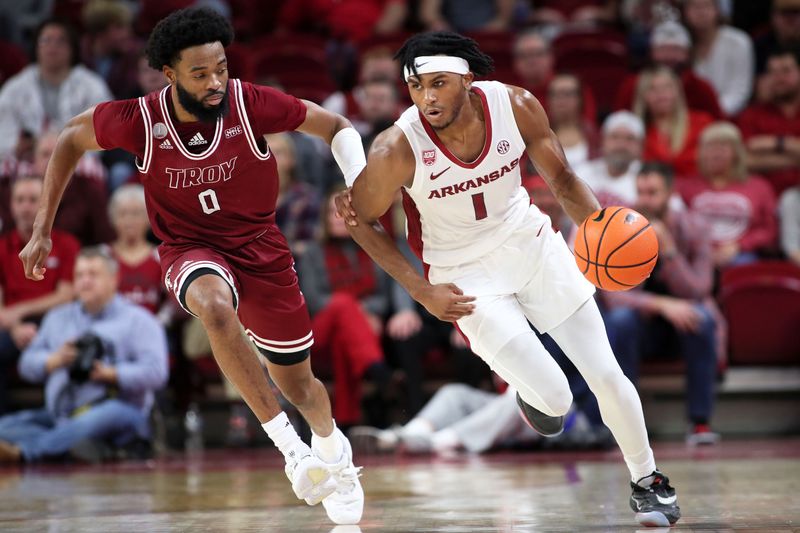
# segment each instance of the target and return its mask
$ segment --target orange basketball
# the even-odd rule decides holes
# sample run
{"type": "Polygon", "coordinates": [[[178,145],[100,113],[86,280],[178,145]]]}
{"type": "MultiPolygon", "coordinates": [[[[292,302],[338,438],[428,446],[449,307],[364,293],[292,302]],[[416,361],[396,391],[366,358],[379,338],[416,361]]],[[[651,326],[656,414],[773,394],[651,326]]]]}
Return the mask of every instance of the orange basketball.
{"type": "Polygon", "coordinates": [[[655,232],[646,218],[636,211],[628,208],[615,206],[601,209],[590,216],[579,226],[575,241],[575,258],[578,266],[587,279],[599,288],[612,291],[627,290],[638,285],[650,275],[658,259],[658,241],[655,232]]]}

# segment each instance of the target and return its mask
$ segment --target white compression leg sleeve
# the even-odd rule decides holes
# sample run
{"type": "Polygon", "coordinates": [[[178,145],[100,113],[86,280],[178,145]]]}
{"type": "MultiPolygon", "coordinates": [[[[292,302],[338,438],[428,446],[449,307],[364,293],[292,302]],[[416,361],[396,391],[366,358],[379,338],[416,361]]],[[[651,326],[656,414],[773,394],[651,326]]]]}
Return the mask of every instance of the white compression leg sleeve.
{"type": "Polygon", "coordinates": [[[601,315],[594,299],[589,299],[582,307],[561,324],[548,332],[579,371],[597,398],[603,421],[609,427],[620,447],[634,482],[651,474],[656,467],[646,430],[640,399],[634,386],[623,374],[611,349],[601,315]]]}
{"type": "Polygon", "coordinates": [[[561,416],[567,413],[572,402],[572,396],[566,376],[541,343],[533,331],[529,330],[514,337],[500,349],[492,360],[487,362],[492,370],[517,390],[524,401],[540,411],[550,416],[561,416]]]}

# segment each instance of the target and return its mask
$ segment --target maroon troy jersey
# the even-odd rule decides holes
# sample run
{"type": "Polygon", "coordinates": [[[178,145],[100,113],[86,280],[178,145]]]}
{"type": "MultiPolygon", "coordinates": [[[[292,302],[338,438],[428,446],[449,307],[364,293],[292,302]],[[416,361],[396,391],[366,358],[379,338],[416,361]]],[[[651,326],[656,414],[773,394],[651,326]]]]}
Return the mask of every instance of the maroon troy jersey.
{"type": "Polygon", "coordinates": [[[305,119],[306,106],[297,99],[273,89],[231,79],[226,87],[230,108],[228,113],[214,124],[198,122],[180,123],[173,118],[171,86],[140,98],[99,104],[94,111],[95,136],[103,149],[122,148],[137,156],[137,164],[145,191],[148,212],[154,234],[168,245],[196,244],[222,250],[234,250],[251,241],[274,225],[278,182],[276,163],[263,138],[264,134],[296,129],[305,119]]]}

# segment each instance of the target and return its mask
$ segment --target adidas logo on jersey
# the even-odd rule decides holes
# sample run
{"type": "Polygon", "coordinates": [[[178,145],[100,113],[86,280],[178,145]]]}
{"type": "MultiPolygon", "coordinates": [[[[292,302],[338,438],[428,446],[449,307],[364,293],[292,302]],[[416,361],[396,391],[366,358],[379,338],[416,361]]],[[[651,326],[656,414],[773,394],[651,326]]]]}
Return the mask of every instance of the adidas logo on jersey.
{"type": "Polygon", "coordinates": [[[195,146],[205,144],[207,144],[207,142],[199,132],[198,132],[191,138],[187,144],[190,146],[195,146]]]}
{"type": "Polygon", "coordinates": [[[173,149],[173,145],[170,143],[169,139],[167,139],[159,145],[159,148],[169,150],[173,149]]]}

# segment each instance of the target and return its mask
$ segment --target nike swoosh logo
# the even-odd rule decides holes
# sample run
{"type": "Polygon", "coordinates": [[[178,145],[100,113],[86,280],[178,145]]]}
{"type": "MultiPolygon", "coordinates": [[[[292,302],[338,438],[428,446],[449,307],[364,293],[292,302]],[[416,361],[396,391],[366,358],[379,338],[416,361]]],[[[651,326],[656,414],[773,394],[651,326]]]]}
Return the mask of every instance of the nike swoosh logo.
{"type": "Polygon", "coordinates": [[[425,63],[419,63],[415,64],[415,68],[418,69],[423,66],[429,63],[427,62],[423,62],[425,63]]]}
{"type": "Polygon", "coordinates": [[[677,496],[675,495],[665,498],[660,497],[662,496],[656,495],[658,500],[660,504],[667,505],[672,504],[676,502],[677,496]]]}
{"type": "Polygon", "coordinates": [[[441,176],[444,173],[448,171],[451,167],[447,167],[447,168],[437,174],[431,173],[430,178],[432,180],[434,180],[441,176]]]}

